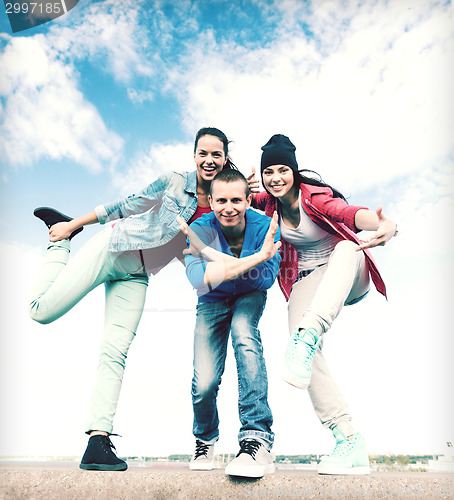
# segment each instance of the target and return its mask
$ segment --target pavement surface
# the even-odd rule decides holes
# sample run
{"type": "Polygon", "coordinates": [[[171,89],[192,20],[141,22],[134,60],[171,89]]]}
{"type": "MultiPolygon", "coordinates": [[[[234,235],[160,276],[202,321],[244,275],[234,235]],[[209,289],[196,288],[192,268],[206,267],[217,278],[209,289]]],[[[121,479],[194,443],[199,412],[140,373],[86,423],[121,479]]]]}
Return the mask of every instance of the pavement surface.
{"type": "Polygon", "coordinates": [[[439,498],[454,499],[454,474],[427,472],[375,472],[368,476],[321,476],[314,471],[281,469],[256,481],[226,476],[223,469],[205,472],[192,472],[186,467],[131,466],[124,472],[81,471],[76,464],[26,464],[8,463],[0,465],[0,499],[55,500],[143,500],[147,499],[172,500],[186,499],[203,500],[207,499],[290,498],[318,499],[323,498],[363,499],[368,498],[439,498]]]}

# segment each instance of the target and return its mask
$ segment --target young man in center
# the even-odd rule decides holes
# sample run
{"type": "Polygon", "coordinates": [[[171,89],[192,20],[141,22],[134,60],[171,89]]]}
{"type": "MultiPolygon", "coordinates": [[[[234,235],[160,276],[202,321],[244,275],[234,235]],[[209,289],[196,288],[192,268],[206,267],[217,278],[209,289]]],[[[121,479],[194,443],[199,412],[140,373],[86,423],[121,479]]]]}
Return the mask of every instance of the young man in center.
{"type": "Polygon", "coordinates": [[[219,422],[216,399],[225,365],[229,333],[231,333],[238,374],[239,399],[238,405],[241,428],[238,436],[240,449],[235,459],[227,465],[225,471],[227,475],[259,478],[265,474],[274,472],[274,463],[270,452],[275,434],[271,431],[272,414],[267,401],[268,382],[260,334],[257,327],[265,306],[267,291],[274,282],[277,275],[280,261],[278,250],[280,246],[276,213],[272,219],[250,209],[251,197],[246,179],[238,170],[219,172],[212,181],[209,198],[212,212],[204,215],[188,227],[184,221],[180,220],[181,229],[188,236],[189,248],[185,251],[186,272],[189,280],[197,291],[198,297],[197,314],[194,337],[194,374],[192,384],[192,395],[194,415],[193,433],[196,439],[195,453],[190,463],[190,470],[213,470],[214,444],[219,438],[219,422]]]}

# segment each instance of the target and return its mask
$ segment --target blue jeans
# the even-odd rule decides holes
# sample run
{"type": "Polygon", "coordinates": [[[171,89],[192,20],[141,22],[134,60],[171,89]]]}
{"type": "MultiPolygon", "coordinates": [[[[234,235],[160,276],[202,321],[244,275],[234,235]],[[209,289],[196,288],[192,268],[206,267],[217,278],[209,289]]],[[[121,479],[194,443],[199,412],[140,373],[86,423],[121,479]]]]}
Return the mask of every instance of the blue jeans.
{"type": "Polygon", "coordinates": [[[206,443],[215,443],[219,438],[219,420],[216,401],[218,391],[225,365],[228,340],[230,331],[237,365],[239,394],[238,408],[241,425],[238,437],[239,441],[248,437],[260,438],[270,449],[275,435],[271,432],[272,414],[267,401],[268,386],[267,375],[260,335],[257,327],[266,302],[266,291],[255,290],[248,293],[235,296],[220,302],[202,302],[197,305],[197,314],[194,337],[194,374],[192,384],[192,396],[194,415],[193,432],[195,437],[206,443]]]}

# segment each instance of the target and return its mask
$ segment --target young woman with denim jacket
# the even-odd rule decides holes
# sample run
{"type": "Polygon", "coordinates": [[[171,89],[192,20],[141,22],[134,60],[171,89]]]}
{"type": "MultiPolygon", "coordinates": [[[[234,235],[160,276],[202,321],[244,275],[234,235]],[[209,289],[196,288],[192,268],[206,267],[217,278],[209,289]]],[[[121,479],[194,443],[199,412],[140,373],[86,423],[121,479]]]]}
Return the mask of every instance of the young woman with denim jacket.
{"type": "Polygon", "coordinates": [[[270,216],[277,210],[282,243],[281,252],[282,259],[277,279],[289,305],[289,326],[291,334],[286,350],[282,375],[285,381],[301,389],[307,388],[315,411],[324,426],[332,430],[337,445],[330,456],[323,457],[317,471],[322,474],[367,474],[370,470],[364,439],[353,427],[346,403],[330,373],[322,353],[323,338],[344,305],[352,305],[368,294],[370,278],[378,291],[386,297],[385,285],[368,249],[378,245],[384,245],[397,233],[396,224],[383,215],[381,207],[374,213],[364,207],[348,205],[343,195],[320,180],[300,174],[295,155],[295,147],[286,136],[277,133],[262,147],[261,176],[265,192],[258,193],[254,172],[247,180],[256,194],[252,205],[270,216]],[[375,231],[370,240],[361,242],[355,234],[362,230],[375,231]]]}
{"type": "Polygon", "coordinates": [[[43,324],[54,321],[66,313],[90,291],[103,282],[106,289],[106,303],[105,324],[99,363],[86,430],[91,437],[80,465],[82,469],[101,470],[126,470],[127,464],[115,455],[109,436],[113,430],[113,422],[121,387],[128,350],[137,329],[143,310],[149,274],[155,274],[175,257],[183,261],[187,238],[180,232],[177,216],[190,223],[205,213],[211,211],[208,201],[210,184],[215,175],[224,168],[235,168],[228,155],[228,140],[224,133],[215,128],[202,128],[196,135],[194,150],[195,172],[172,172],[162,175],[139,193],[117,202],[99,206],[92,212],[76,219],[72,219],[52,209],[42,208],[35,210],[35,215],[43,220],[49,228],[49,242],[44,264],[37,279],[30,304],[30,317],[43,324]],[[110,223],[106,229],[88,241],[69,263],[70,241],[85,225],[97,222],[103,224],[110,223]]]}

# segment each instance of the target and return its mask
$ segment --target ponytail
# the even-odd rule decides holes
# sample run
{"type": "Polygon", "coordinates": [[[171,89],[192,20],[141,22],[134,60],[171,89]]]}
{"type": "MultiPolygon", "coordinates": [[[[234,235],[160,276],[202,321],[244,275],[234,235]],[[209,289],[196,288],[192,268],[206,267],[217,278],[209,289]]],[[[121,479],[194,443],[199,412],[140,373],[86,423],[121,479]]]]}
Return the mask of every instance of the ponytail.
{"type": "Polygon", "coordinates": [[[223,170],[228,169],[238,170],[237,166],[234,164],[230,158],[231,157],[227,157],[226,163],[224,165],[223,170]]]}

